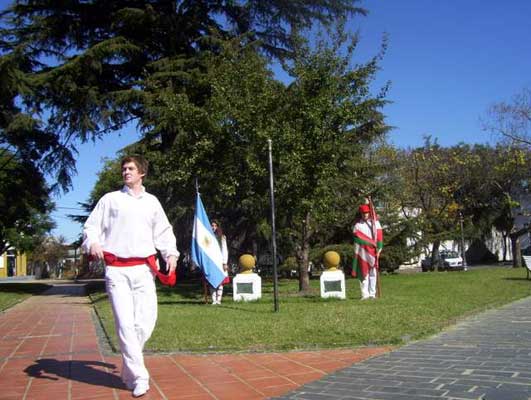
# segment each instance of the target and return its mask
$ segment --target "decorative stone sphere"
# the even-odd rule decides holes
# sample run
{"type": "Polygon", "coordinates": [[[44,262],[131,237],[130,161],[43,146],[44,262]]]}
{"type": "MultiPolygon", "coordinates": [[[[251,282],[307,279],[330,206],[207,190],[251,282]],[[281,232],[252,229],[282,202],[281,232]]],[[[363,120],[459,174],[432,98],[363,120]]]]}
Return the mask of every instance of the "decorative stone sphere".
{"type": "Polygon", "coordinates": [[[339,265],[340,261],[340,256],[337,252],[333,251],[327,251],[323,256],[323,262],[325,267],[329,270],[336,270],[339,265]]]}
{"type": "Polygon", "coordinates": [[[255,257],[249,254],[245,254],[239,257],[239,265],[241,273],[245,274],[249,274],[253,272],[253,269],[255,265],[255,257]]]}

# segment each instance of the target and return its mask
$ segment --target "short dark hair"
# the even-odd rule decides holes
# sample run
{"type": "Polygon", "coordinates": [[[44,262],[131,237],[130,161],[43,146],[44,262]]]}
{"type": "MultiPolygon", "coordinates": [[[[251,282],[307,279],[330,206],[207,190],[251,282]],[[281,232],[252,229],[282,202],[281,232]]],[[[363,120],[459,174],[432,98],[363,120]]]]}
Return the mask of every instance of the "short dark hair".
{"type": "Polygon", "coordinates": [[[143,157],[139,155],[129,155],[131,156],[126,156],[122,158],[121,163],[121,168],[123,168],[124,164],[132,162],[134,163],[141,174],[144,174],[144,176],[147,176],[149,166],[149,162],[143,157]]]}

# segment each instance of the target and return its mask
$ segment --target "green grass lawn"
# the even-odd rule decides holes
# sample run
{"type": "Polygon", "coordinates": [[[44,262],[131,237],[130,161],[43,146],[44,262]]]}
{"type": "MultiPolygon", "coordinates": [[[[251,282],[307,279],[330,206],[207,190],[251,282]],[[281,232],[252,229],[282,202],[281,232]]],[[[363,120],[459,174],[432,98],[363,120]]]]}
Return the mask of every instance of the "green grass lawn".
{"type": "Polygon", "coordinates": [[[39,293],[47,289],[51,286],[45,284],[24,282],[25,283],[14,282],[12,283],[4,283],[0,284],[0,311],[3,311],[9,308],[34,294],[39,293]]]}
{"type": "MultiPolygon", "coordinates": [[[[319,295],[319,280],[311,281],[313,295],[302,297],[297,294],[298,281],[281,280],[279,285],[280,299],[280,312],[274,313],[272,282],[263,282],[263,297],[260,301],[247,303],[232,301],[232,285],[225,286],[225,295],[221,307],[205,304],[200,283],[181,282],[174,288],[160,287],[158,291],[159,315],[155,331],[147,346],[147,350],[163,352],[181,351],[202,352],[244,351],[269,351],[363,346],[370,345],[396,345],[433,334],[450,325],[463,317],[531,295],[531,281],[525,280],[525,270],[505,267],[494,267],[461,272],[439,272],[389,275],[382,277],[382,298],[372,301],[360,301],[359,282],[353,279],[347,279],[347,300],[321,299],[319,295]]],[[[116,339],[110,307],[105,294],[100,291],[92,294],[92,299],[105,329],[116,349],[116,339]]]]}

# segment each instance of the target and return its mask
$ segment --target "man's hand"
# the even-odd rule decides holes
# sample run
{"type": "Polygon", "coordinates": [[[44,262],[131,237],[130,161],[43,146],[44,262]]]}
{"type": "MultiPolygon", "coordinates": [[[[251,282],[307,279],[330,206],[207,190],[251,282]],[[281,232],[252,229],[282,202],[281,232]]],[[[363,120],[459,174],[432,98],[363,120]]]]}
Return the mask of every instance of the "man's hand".
{"type": "Polygon", "coordinates": [[[177,264],[177,257],[174,255],[170,255],[169,257],[168,255],[166,262],[169,275],[170,274],[174,272],[176,268],[177,264]]]}
{"type": "Polygon", "coordinates": [[[103,251],[101,247],[98,243],[95,243],[91,245],[90,250],[90,255],[93,259],[98,260],[103,260],[104,258],[104,256],[103,251]]]}

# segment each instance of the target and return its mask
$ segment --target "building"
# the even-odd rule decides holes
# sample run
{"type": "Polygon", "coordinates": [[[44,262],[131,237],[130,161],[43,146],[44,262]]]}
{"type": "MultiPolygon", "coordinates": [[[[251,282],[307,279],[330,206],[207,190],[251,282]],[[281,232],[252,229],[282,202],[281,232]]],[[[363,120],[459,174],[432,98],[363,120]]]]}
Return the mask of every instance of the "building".
{"type": "Polygon", "coordinates": [[[0,256],[0,278],[4,278],[18,276],[27,276],[27,257],[25,253],[19,253],[13,248],[9,248],[5,253],[0,256]]]}

